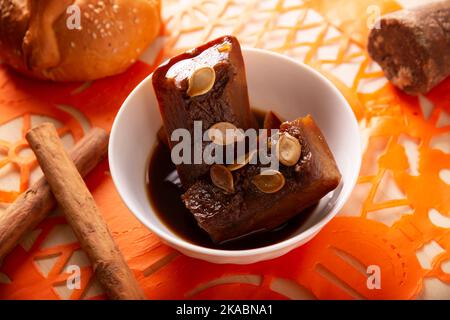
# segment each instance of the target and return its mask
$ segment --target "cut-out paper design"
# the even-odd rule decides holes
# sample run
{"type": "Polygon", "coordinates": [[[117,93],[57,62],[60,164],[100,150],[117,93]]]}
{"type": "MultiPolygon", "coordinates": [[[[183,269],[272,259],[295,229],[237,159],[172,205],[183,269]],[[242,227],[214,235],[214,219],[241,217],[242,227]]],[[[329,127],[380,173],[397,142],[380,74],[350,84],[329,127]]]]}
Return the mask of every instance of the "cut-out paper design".
{"type": "MultiPolygon", "coordinates": [[[[450,284],[450,275],[443,266],[450,260],[450,230],[447,226],[450,215],[450,187],[448,183],[450,164],[450,78],[423,98],[409,97],[388,84],[380,69],[369,59],[365,48],[369,24],[377,13],[386,13],[400,8],[396,2],[389,0],[261,0],[198,0],[188,2],[172,0],[165,3],[165,45],[155,62],[223,34],[232,32],[245,45],[273,50],[307,63],[328,77],[346,97],[360,123],[364,144],[363,164],[357,186],[339,216],[334,219],[309,243],[277,259],[245,266],[211,264],[184,256],[163,244],[134,218],[120,200],[113,186],[106,160],[87,177],[87,182],[121,250],[149,298],[154,299],[286,299],[293,296],[280,289],[280,282],[289,283],[307,296],[322,299],[409,299],[419,297],[427,278],[450,284]],[[431,242],[442,249],[431,260],[426,268],[418,261],[417,252],[431,242]]],[[[33,156],[22,158],[17,155],[26,145],[23,134],[31,125],[30,118],[35,115],[48,117],[60,122],[60,134],[70,134],[76,142],[91,125],[109,129],[120,104],[132,90],[153,68],[139,61],[122,75],[83,84],[55,84],[27,79],[0,65],[0,128],[19,117],[23,118],[22,136],[18,141],[0,141],[0,180],[3,167],[9,166],[20,174],[19,190],[3,190],[0,182],[0,202],[6,206],[28,187],[31,172],[37,168],[33,156]]],[[[95,287],[91,267],[81,266],[81,289],[64,289],[65,281],[71,274],[65,272],[79,246],[73,239],[68,242],[53,240],[58,232],[53,230],[67,223],[61,215],[52,215],[39,225],[33,233],[4,260],[0,272],[0,299],[96,299],[105,297],[95,287]]]]}

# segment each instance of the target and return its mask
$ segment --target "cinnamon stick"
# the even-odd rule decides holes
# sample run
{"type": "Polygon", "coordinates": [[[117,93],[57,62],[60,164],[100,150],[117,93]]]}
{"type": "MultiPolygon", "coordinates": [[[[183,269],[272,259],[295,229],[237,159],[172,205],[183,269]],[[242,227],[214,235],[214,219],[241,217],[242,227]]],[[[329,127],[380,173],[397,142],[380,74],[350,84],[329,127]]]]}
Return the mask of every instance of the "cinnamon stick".
{"type": "Polygon", "coordinates": [[[75,166],[66,153],[53,124],[46,123],[32,129],[27,133],[26,138],[34,152],[52,190],[55,197],[79,241],[82,248],[90,260],[97,278],[111,299],[125,299],[129,300],[140,299],[145,299],[145,296],[117,247],[98,209],[92,196],[75,166]]]}
{"type": "MultiPolygon", "coordinates": [[[[19,243],[23,236],[34,229],[48,214],[56,205],[56,201],[44,176],[30,188],[20,196],[0,215],[0,261],[19,243]]],[[[94,128],[71,149],[70,156],[82,176],[86,175],[104,158],[107,153],[109,135],[104,129],[94,128]]]]}

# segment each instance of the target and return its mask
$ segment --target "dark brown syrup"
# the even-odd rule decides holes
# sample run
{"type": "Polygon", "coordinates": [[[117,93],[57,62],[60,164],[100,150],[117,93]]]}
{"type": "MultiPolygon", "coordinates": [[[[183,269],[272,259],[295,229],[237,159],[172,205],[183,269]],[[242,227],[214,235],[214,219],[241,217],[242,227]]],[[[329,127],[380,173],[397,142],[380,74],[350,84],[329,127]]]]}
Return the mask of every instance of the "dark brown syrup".
{"type": "MultiPolygon", "coordinates": [[[[310,215],[314,208],[306,210],[275,230],[255,233],[219,244],[214,243],[205,231],[200,228],[192,214],[187,210],[181,200],[183,190],[179,184],[178,177],[175,166],[172,162],[169,148],[160,141],[153,151],[151,157],[147,177],[147,187],[150,203],[161,221],[173,232],[185,240],[194,244],[210,248],[229,250],[239,250],[259,248],[280,242],[292,236],[302,225],[310,215]]],[[[256,110],[254,112],[259,124],[262,125],[264,117],[264,113],[256,110]]]]}

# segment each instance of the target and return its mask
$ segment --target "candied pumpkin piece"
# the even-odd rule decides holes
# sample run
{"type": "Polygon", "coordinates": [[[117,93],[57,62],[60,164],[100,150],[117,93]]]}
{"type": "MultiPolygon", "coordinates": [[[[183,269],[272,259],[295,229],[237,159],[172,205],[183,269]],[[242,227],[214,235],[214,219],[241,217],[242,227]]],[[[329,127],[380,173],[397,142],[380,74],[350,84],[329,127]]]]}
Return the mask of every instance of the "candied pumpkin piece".
{"type": "MultiPolygon", "coordinates": [[[[239,42],[234,36],[224,36],[173,58],[155,70],[152,80],[154,89],[158,100],[165,130],[171,149],[179,142],[169,141],[173,131],[177,129],[187,129],[193,138],[194,128],[194,121],[202,121],[202,127],[203,133],[217,123],[226,122],[244,130],[251,128],[257,129],[257,123],[250,109],[244,63],[239,42]]],[[[206,164],[181,164],[176,167],[183,185],[186,188],[193,184],[200,176],[207,174],[210,166],[206,164]]],[[[195,141],[191,141],[193,150],[195,141]]],[[[203,148],[207,145],[203,143],[203,148]]]]}
{"type": "MultiPolygon", "coordinates": [[[[261,177],[261,164],[248,164],[238,170],[232,171],[235,192],[230,194],[217,187],[209,178],[203,178],[192,185],[182,197],[184,203],[197,220],[199,226],[207,232],[215,243],[219,243],[230,240],[255,232],[272,230],[283,224],[306,209],[314,205],[327,194],[337,188],[342,178],[334,158],[320,130],[310,115],[290,122],[284,122],[280,128],[280,134],[286,134],[298,140],[302,152],[297,163],[287,166],[280,164],[280,169],[274,174],[273,178],[261,177]]],[[[294,148],[298,144],[292,144],[294,148]]]]}

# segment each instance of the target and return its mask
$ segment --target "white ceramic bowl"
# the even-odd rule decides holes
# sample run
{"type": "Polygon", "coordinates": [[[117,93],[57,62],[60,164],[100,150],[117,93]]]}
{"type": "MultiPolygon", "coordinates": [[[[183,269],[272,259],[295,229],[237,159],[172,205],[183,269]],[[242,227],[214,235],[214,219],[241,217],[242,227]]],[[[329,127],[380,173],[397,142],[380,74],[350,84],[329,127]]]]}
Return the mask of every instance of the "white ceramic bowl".
{"type": "Polygon", "coordinates": [[[278,54],[256,49],[244,49],[243,53],[246,65],[247,79],[251,105],[261,110],[273,110],[286,119],[292,119],[309,114],[313,116],[323,133],[333,153],[343,177],[342,184],[335,190],[322,199],[317,207],[297,232],[292,237],[276,244],[251,250],[216,250],[196,245],[186,241],[175,234],[160,221],[149,202],[145,183],[150,154],[157,140],[156,134],[162,123],[150,76],[134,89],[121,108],[112,127],[109,149],[109,162],[113,180],[120,195],[127,206],[142,223],[169,245],[189,256],[217,263],[247,264],[278,257],[305,243],[315,236],[339,211],[349,196],[357,180],[361,162],[360,137],[357,122],[349,105],[340,93],[327,79],[311,68],[294,60],[278,54]]]}

